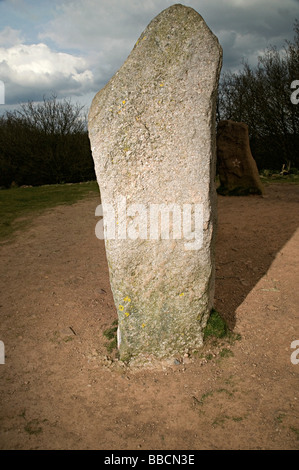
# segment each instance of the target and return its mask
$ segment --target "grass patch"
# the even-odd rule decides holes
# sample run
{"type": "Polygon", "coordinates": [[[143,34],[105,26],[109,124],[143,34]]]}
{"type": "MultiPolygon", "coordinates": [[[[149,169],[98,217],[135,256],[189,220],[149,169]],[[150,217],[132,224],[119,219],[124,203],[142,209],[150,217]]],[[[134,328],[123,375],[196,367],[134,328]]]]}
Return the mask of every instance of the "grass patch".
{"type": "Polygon", "coordinates": [[[204,393],[199,400],[197,400],[200,405],[203,405],[206,399],[209,397],[213,396],[214,392],[213,391],[209,391],[205,393],[204,393]]]}
{"type": "Polygon", "coordinates": [[[225,423],[226,421],[230,419],[229,416],[225,415],[221,415],[219,416],[213,421],[212,426],[213,427],[221,426],[222,427],[225,423]]]}
{"type": "Polygon", "coordinates": [[[212,309],[211,313],[204,331],[204,340],[205,340],[210,337],[221,338],[225,338],[228,334],[229,330],[226,323],[215,309],[212,309]]]}
{"type": "Polygon", "coordinates": [[[298,441],[299,439],[299,428],[297,428],[293,426],[290,427],[290,428],[293,433],[294,433],[297,439],[298,441]]]}
{"type": "MultiPolygon", "coordinates": [[[[230,331],[225,321],[218,312],[214,309],[212,309],[211,313],[204,331],[204,341],[208,339],[215,339],[215,347],[219,342],[216,340],[221,339],[228,339],[230,344],[237,340],[241,339],[240,335],[230,331]]],[[[227,357],[233,355],[230,351],[224,348],[221,355],[223,357],[227,357]]]]}
{"type": "Polygon", "coordinates": [[[118,320],[114,320],[111,327],[105,330],[104,329],[103,335],[110,341],[105,344],[105,345],[109,354],[111,354],[116,348],[117,350],[117,332],[118,326],[117,328],[118,322],[118,320]]]}
{"type": "Polygon", "coordinates": [[[38,420],[36,419],[31,420],[33,421],[28,422],[24,428],[25,432],[29,434],[30,435],[37,435],[43,432],[43,430],[38,420]]]}
{"type": "Polygon", "coordinates": [[[208,398],[211,397],[213,397],[215,393],[226,393],[229,397],[233,397],[233,393],[228,390],[224,388],[219,388],[221,389],[213,390],[209,391],[203,394],[200,399],[197,399],[197,398],[193,396],[194,402],[199,405],[203,406],[208,398]]]}
{"type": "Polygon", "coordinates": [[[231,420],[234,422],[239,422],[243,421],[244,418],[240,416],[241,417],[235,416],[237,417],[231,417],[227,415],[220,415],[213,421],[212,426],[214,427],[219,426],[223,427],[226,421],[231,420]]]}
{"type": "Polygon", "coordinates": [[[223,348],[220,352],[220,357],[225,358],[229,357],[233,357],[234,355],[234,354],[231,350],[227,348],[223,348]]]}
{"type": "Polygon", "coordinates": [[[299,174],[291,174],[287,175],[273,174],[270,172],[264,171],[260,176],[262,183],[266,184],[277,183],[299,184],[299,174]]]}
{"type": "Polygon", "coordinates": [[[232,417],[232,420],[235,422],[239,422],[243,421],[244,417],[239,416],[241,417],[239,417],[235,416],[237,417],[232,417]]]}
{"type": "Polygon", "coordinates": [[[208,320],[205,328],[203,337],[204,343],[201,350],[193,353],[198,354],[197,358],[201,358],[207,362],[216,359],[218,362],[224,359],[235,356],[233,352],[230,348],[237,340],[241,340],[241,335],[233,332],[229,329],[226,322],[218,312],[213,308],[208,320]]]}
{"type": "Polygon", "coordinates": [[[219,388],[221,389],[217,389],[216,392],[219,393],[224,393],[228,395],[230,397],[234,396],[233,395],[233,392],[231,392],[228,390],[224,388],[219,388]]]}
{"type": "Polygon", "coordinates": [[[109,340],[113,340],[115,337],[117,331],[117,327],[118,321],[116,320],[112,323],[112,327],[105,330],[104,329],[103,335],[109,340]]]}
{"type": "Polygon", "coordinates": [[[33,217],[39,214],[46,209],[61,205],[70,205],[87,196],[99,194],[99,189],[96,181],[82,183],[49,185],[34,187],[27,187],[13,188],[4,190],[0,190],[0,242],[11,237],[15,231],[25,228],[31,222],[33,217]]]}

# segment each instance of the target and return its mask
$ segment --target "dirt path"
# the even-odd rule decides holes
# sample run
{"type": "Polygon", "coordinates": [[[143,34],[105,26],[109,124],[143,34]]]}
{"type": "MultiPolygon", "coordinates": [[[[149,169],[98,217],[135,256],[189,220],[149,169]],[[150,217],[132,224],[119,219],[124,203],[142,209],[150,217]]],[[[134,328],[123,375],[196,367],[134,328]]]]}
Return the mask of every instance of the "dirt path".
{"type": "Polygon", "coordinates": [[[178,364],[156,370],[130,370],[108,360],[103,331],[111,325],[116,316],[110,289],[103,242],[96,239],[94,230],[97,220],[94,215],[97,198],[88,199],[72,206],[58,207],[36,218],[32,226],[10,243],[0,247],[1,263],[0,338],[6,345],[6,365],[0,365],[0,449],[95,449],[118,450],[126,449],[179,450],[212,449],[299,449],[299,365],[291,363],[291,342],[299,339],[299,209],[299,185],[270,185],[264,198],[219,198],[219,224],[217,246],[216,296],[215,307],[243,338],[233,343],[207,344],[203,352],[178,364]]]}

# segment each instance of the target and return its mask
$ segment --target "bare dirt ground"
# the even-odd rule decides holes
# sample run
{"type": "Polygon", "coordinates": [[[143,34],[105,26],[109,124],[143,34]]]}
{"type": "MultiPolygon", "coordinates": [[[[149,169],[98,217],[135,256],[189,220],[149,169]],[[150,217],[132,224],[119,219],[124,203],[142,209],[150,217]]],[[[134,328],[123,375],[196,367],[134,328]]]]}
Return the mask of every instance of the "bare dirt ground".
{"type": "Polygon", "coordinates": [[[1,262],[0,339],[5,343],[6,363],[0,366],[0,449],[17,449],[193,450],[200,449],[299,449],[299,364],[291,363],[291,342],[299,339],[299,185],[274,184],[267,187],[265,197],[218,197],[219,223],[216,254],[216,282],[215,307],[226,319],[233,330],[241,335],[241,340],[208,342],[201,353],[157,369],[132,369],[110,360],[103,331],[110,327],[116,315],[110,288],[103,242],[94,237],[94,229],[98,219],[93,215],[99,199],[92,197],[71,206],[60,206],[36,217],[31,227],[0,248],[1,262]]]}

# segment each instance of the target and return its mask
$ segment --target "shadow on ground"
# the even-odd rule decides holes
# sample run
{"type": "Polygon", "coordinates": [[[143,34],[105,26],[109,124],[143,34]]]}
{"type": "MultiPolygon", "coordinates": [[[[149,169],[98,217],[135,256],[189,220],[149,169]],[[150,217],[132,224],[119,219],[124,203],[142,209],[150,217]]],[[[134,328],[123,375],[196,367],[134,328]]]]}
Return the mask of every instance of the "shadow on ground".
{"type": "Polygon", "coordinates": [[[292,236],[299,226],[299,185],[272,184],[266,187],[265,196],[230,197],[218,196],[218,227],[216,247],[216,274],[215,307],[227,322],[230,328],[234,328],[236,321],[236,311],[250,292],[258,282],[267,272],[277,254],[292,236]],[[281,206],[286,206],[284,211],[275,212],[275,201],[281,206]]]}

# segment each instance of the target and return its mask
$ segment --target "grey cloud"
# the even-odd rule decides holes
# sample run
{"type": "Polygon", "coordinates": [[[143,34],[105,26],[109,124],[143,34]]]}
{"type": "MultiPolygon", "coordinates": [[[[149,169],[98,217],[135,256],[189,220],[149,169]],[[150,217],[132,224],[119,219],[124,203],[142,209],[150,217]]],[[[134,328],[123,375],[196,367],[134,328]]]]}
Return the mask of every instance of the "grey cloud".
{"type": "MultiPolygon", "coordinates": [[[[45,43],[50,42],[58,50],[66,52],[70,56],[78,56],[84,60],[85,68],[93,74],[93,80],[74,81],[71,74],[50,73],[47,88],[45,82],[23,85],[16,81],[10,75],[7,99],[13,102],[15,96],[18,100],[40,98],[42,93],[47,93],[55,90],[61,95],[69,96],[72,94],[78,96],[85,94],[89,97],[105,85],[105,84],[123,63],[132,49],[139,36],[152,18],[175,2],[170,0],[148,0],[144,2],[136,0],[67,0],[57,3],[56,15],[52,21],[40,26],[39,40],[45,43]]],[[[224,52],[224,63],[223,70],[231,69],[235,70],[241,67],[241,62],[244,58],[254,65],[259,54],[268,46],[272,44],[282,48],[284,40],[293,38],[292,28],[296,17],[299,17],[299,0],[225,0],[190,0],[179,2],[192,7],[200,13],[214,33],[218,36],[224,52]]],[[[11,37],[17,36],[17,31],[11,30],[11,37]]],[[[84,74],[84,69],[79,67],[76,72],[84,74]]]]}
{"type": "Polygon", "coordinates": [[[34,100],[38,97],[40,101],[43,96],[56,91],[59,96],[68,96],[71,94],[83,94],[89,91],[93,84],[93,74],[88,68],[85,59],[64,53],[58,53],[50,49],[47,45],[41,43],[29,45],[19,44],[9,48],[0,48],[1,59],[0,66],[0,76],[5,84],[6,98],[6,104],[23,101],[34,100]]]}
{"type": "MultiPolygon", "coordinates": [[[[76,48],[86,54],[92,62],[97,62],[98,70],[104,73],[105,69],[109,71],[106,75],[106,79],[110,72],[120,66],[129,53],[140,34],[151,19],[174,2],[166,0],[150,0],[146,2],[121,0],[85,0],[84,7],[80,0],[62,2],[59,15],[46,26],[41,36],[43,39],[50,38],[61,47],[76,48]]],[[[202,15],[214,33],[224,40],[222,44],[224,51],[224,67],[236,66],[242,59],[248,55],[253,59],[257,57],[257,53],[271,44],[277,44],[279,48],[284,40],[292,38],[292,26],[295,19],[299,15],[298,0],[284,0],[283,6],[281,0],[253,0],[249,1],[235,0],[220,1],[206,0],[192,0],[180,2],[194,8],[202,15]],[[242,37],[250,39],[251,44],[241,40],[242,37]],[[231,42],[234,37],[235,43],[231,42]]]]}

